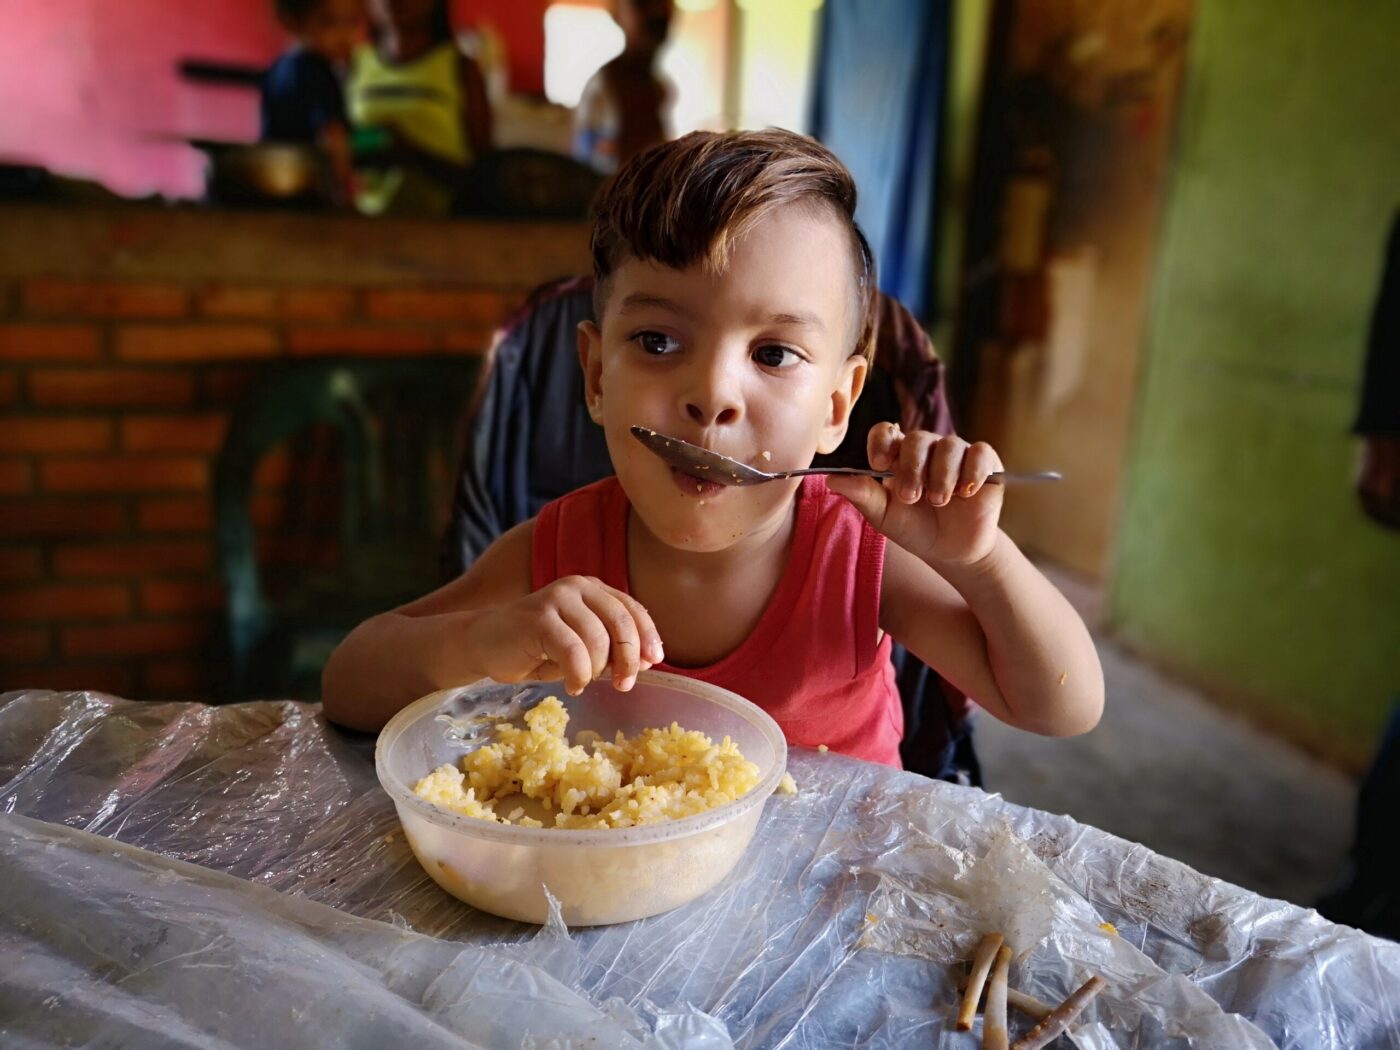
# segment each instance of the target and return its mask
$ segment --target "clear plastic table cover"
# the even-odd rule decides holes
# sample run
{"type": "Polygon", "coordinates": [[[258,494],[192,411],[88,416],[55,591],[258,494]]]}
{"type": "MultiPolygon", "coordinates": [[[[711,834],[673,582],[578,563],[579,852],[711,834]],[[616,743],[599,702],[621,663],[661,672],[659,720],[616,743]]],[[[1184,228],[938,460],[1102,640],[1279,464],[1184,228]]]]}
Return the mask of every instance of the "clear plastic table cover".
{"type": "Polygon", "coordinates": [[[0,1045],[11,1046],[281,1046],[560,1047],[977,1047],[980,1035],[953,1031],[957,980],[981,933],[997,928],[1018,951],[1011,985],[1056,1002],[1094,972],[1111,982],[1069,1037],[1077,1047],[1400,1049],[1400,948],[1195,872],[1146,849],[1062,817],[1012,805],[995,796],[827,754],[794,752],[789,765],[802,791],[769,800],[753,843],[728,881],[690,905],[639,923],[584,929],[523,926],[474,911],[442,892],[417,866],[372,768],[372,740],[328,727],[315,705],[271,701],[227,706],[139,703],[96,694],[23,691],[0,699],[0,1045]]]}

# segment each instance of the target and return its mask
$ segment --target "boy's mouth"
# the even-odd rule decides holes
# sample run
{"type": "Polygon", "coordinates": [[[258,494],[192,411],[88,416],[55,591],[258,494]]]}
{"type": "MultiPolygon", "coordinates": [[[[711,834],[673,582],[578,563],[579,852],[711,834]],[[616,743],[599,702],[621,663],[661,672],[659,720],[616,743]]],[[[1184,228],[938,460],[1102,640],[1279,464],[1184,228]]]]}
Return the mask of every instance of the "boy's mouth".
{"type": "Polygon", "coordinates": [[[673,478],[683,493],[699,499],[708,499],[714,497],[729,486],[685,472],[673,466],[669,468],[673,478]]]}

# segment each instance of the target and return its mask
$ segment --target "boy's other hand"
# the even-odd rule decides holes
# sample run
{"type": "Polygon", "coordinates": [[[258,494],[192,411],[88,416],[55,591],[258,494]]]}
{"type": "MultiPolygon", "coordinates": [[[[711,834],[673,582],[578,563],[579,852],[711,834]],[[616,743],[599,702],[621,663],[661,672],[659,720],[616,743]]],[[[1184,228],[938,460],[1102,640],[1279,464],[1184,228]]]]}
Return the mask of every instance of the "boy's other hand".
{"type": "Polygon", "coordinates": [[[881,481],[869,478],[831,476],[827,485],[851,501],[866,519],[893,542],[932,565],[973,565],[991,552],[996,540],[1004,486],[986,483],[987,476],[1002,469],[1001,460],[987,443],[970,444],[959,438],[918,431],[905,435],[895,423],[881,423],[871,428],[866,445],[871,468],[894,471],[895,477],[881,481]]]}
{"type": "Polygon", "coordinates": [[[624,692],[633,686],[638,673],[665,659],[660,637],[647,610],[636,599],[591,577],[565,576],[519,600],[485,611],[469,628],[468,643],[475,655],[475,664],[498,682],[563,679],[568,694],[576,695],[610,668],[613,685],[624,692]]]}

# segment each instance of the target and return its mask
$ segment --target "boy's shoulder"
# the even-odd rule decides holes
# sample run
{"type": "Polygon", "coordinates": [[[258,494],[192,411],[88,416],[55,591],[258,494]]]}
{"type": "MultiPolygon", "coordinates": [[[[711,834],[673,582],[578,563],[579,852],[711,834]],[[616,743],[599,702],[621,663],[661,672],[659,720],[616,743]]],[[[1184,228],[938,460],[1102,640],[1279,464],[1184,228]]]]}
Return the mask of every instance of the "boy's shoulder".
{"type": "Polygon", "coordinates": [[[602,514],[619,502],[626,504],[627,497],[616,475],[609,475],[596,481],[573,490],[548,502],[540,511],[538,517],[543,518],[547,513],[552,517],[562,514],[572,517],[583,515],[602,514]]]}

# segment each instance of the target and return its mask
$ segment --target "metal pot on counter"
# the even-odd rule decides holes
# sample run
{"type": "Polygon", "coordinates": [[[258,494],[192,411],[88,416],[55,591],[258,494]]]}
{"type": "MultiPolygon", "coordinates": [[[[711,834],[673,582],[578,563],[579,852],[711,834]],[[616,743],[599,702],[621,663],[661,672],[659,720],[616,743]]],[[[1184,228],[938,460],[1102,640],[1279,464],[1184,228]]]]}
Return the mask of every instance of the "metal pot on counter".
{"type": "Polygon", "coordinates": [[[219,203],[264,204],[303,204],[320,205],[326,203],[327,169],[323,153],[309,144],[286,142],[235,143],[201,139],[188,139],[188,143],[204,153],[207,161],[206,180],[206,195],[210,201],[219,203]]]}

